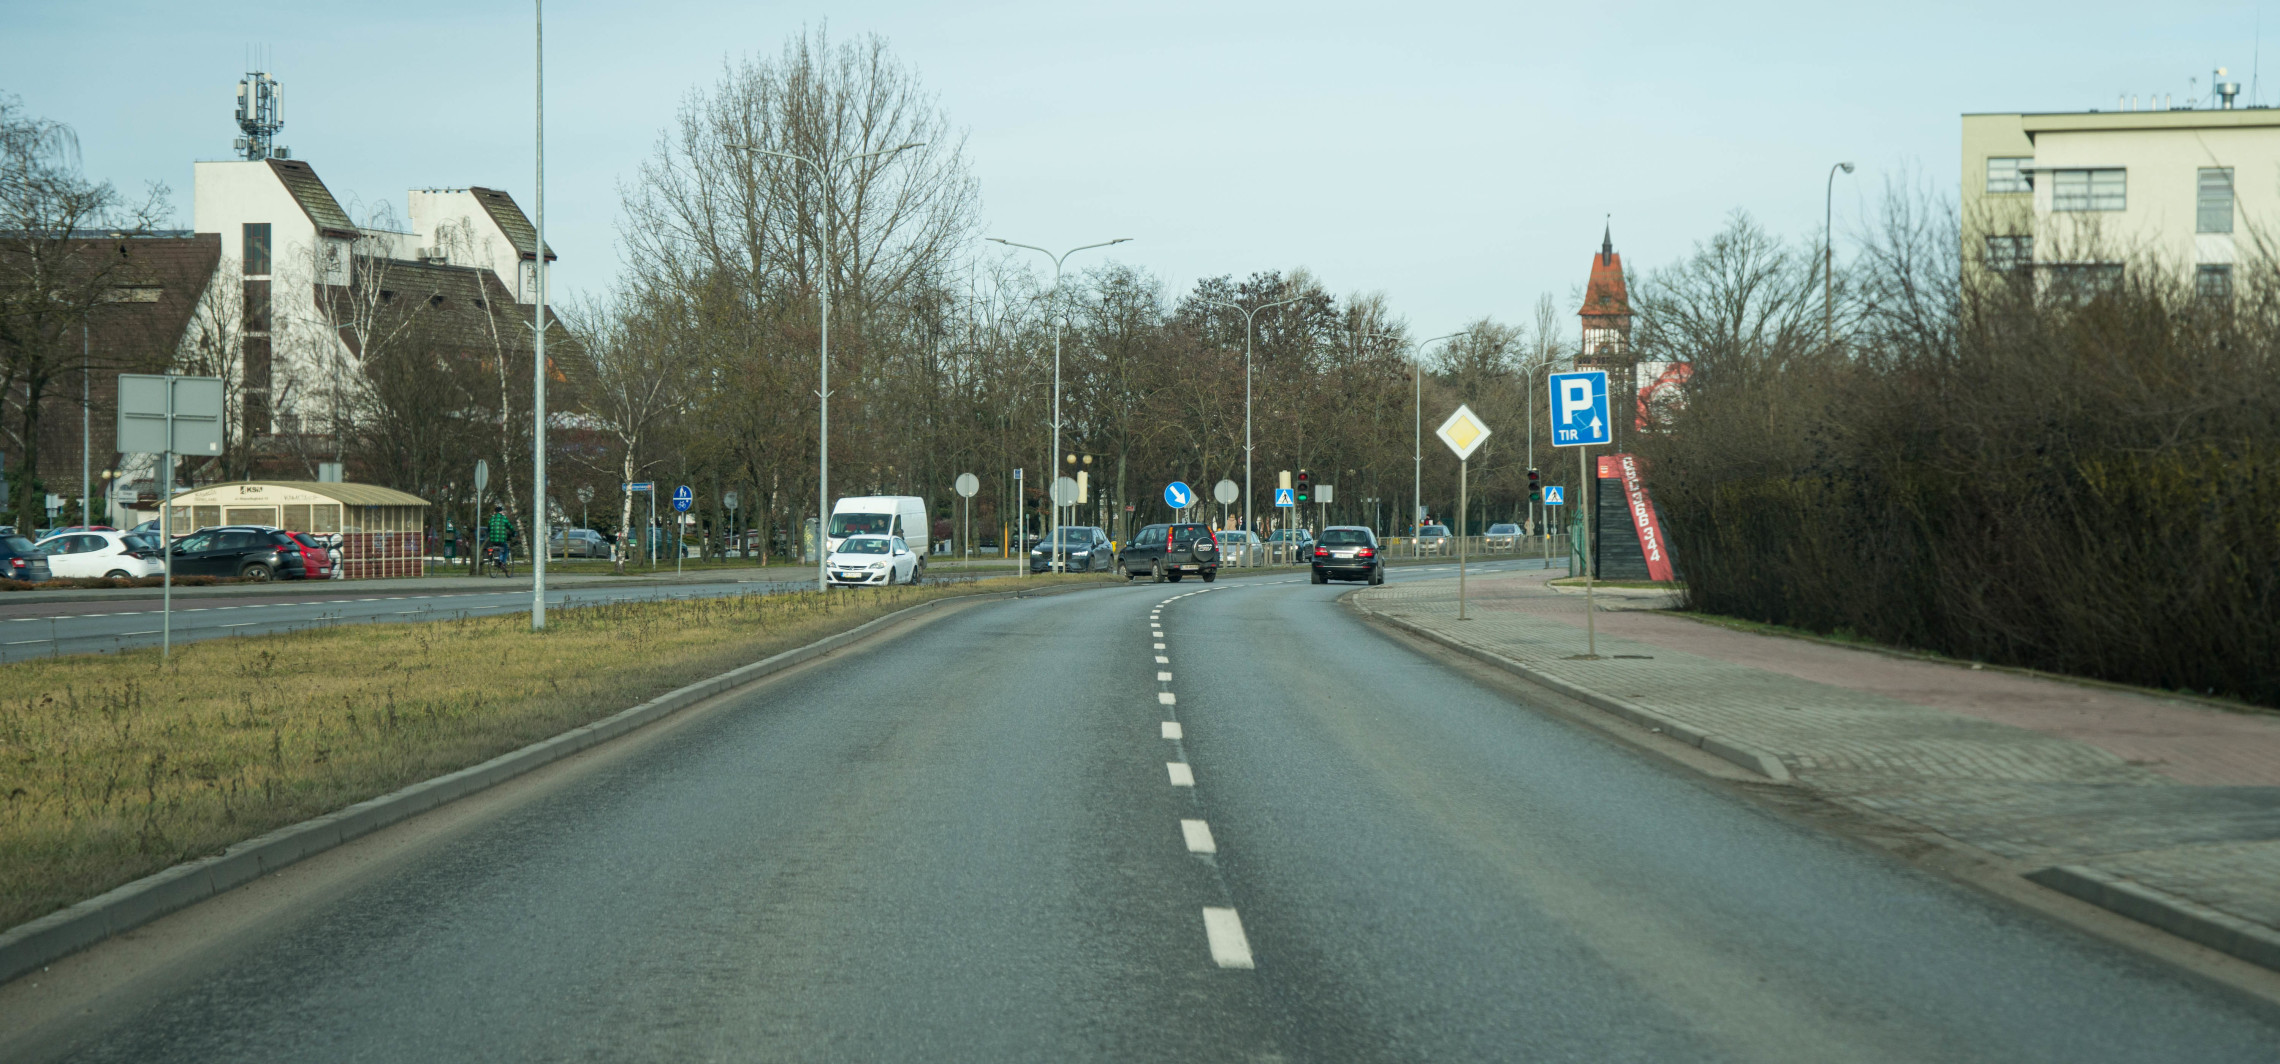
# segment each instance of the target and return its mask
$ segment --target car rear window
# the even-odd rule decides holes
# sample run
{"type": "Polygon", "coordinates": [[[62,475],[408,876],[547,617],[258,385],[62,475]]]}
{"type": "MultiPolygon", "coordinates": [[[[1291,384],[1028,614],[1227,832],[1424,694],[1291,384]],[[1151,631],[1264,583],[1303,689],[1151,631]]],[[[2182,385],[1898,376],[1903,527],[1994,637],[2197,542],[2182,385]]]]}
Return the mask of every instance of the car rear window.
{"type": "Polygon", "coordinates": [[[1371,539],[1369,532],[1357,529],[1330,529],[1325,531],[1320,543],[1326,546],[1363,546],[1370,545],[1371,539]]]}
{"type": "Polygon", "coordinates": [[[34,553],[33,543],[27,538],[19,536],[0,537],[0,544],[4,544],[13,553],[26,555],[34,553]]]}
{"type": "Polygon", "coordinates": [[[1208,529],[1201,525],[1177,525],[1172,528],[1172,541],[1175,548],[1188,546],[1199,538],[1208,536],[1208,529]]]}

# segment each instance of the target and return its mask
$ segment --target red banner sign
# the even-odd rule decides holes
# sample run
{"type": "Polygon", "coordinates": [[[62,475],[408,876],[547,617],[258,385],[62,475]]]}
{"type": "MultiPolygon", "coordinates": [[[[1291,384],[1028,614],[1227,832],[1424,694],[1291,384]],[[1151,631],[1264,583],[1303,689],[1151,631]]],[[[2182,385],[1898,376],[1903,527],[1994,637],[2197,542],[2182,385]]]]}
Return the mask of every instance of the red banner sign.
{"type": "Polygon", "coordinates": [[[1647,491],[1643,485],[1637,456],[1629,454],[1599,456],[1599,471],[1602,478],[1617,479],[1621,482],[1651,579],[1658,582],[1669,582],[1675,578],[1668,554],[1666,540],[1647,491]]]}

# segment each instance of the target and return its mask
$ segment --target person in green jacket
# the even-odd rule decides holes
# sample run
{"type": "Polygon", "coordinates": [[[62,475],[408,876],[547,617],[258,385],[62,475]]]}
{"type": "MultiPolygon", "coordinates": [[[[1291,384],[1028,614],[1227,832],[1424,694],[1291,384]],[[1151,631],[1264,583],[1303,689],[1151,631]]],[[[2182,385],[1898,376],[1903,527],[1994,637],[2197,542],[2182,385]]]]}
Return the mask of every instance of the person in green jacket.
{"type": "Polygon", "coordinates": [[[485,524],[486,539],[489,545],[498,551],[496,563],[503,573],[511,556],[511,547],[515,534],[515,526],[501,504],[495,504],[494,511],[485,524]]]}

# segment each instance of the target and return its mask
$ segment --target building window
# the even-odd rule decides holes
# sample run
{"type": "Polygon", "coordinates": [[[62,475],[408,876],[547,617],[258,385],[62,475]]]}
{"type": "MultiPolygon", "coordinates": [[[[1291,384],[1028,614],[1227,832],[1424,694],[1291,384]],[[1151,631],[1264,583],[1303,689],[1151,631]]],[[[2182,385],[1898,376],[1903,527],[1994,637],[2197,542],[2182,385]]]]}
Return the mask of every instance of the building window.
{"type": "Polygon", "coordinates": [[[2202,264],[2196,268],[2196,294],[2202,299],[2214,301],[2229,301],[2232,294],[2232,266],[2228,264],[2202,264]]]}
{"type": "Polygon", "coordinates": [[[2126,209],[2126,170],[2116,169],[2056,170],[2052,172],[2052,210],[2057,211],[2118,211],[2126,209]]]}
{"type": "Polygon", "coordinates": [[[2029,168],[2033,161],[2031,157],[1991,157],[1986,160],[1986,181],[1985,192],[1990,193],[2023,193],[2032,191],[2031,172],[2029,168]]]}
{"type": "Polygon", "coordinates": [[[2033,256],[2033,237],[2025,235],[2004,235],[1985,237],[1985,265],[1990,270],[2004,272],[2021,269],[2031,265],[2033,256]]]}
{"type": "Polygon", "coordinates": [[[2198,170],[2197,195],[2197,233],[2232,233],[2234,229],[2234,176],[2232,168],[2203,168],[2198,170]]]}
{"type": "Polygon", "coordinates": [[[242,228],[242,243],[243,273],[248,276],[266,276],[272,272],[271,240],[271,223],[245,223],[242,228]]]}
{"type": "Polygon", "coordinates": [[[2117,292],[2124,282],[2124,266],[2118,263],[2065,263],[2044,265],[2041,269],[2045,292],[2057,300],[2080,304],[2089,302],[2097,296],[2117,292]]]}

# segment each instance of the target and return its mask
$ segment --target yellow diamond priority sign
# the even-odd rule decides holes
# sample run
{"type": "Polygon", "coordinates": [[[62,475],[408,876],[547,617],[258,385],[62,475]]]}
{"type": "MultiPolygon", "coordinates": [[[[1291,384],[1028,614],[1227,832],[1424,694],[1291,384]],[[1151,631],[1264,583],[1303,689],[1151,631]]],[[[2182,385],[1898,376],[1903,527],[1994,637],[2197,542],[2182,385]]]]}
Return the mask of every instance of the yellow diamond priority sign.
{"type": "Polygon", "coordinates": [[[1465,460],[1491,435],[1491,431],[1467,406],[1462,405],[1437,430],[1437,434],[1450,448],[1460,460],[1465,460]]]}

